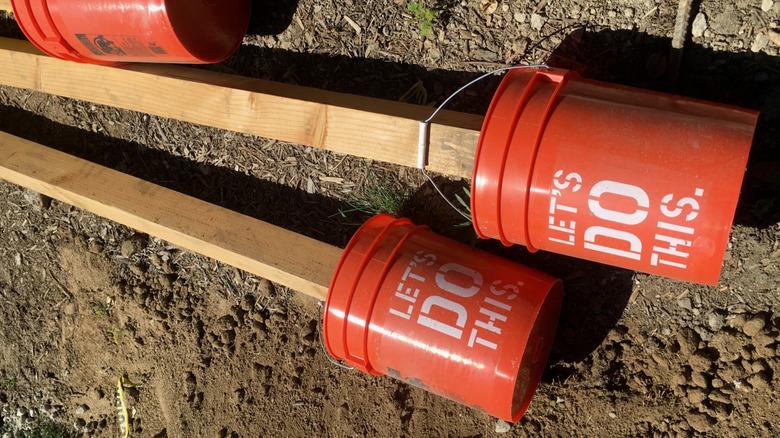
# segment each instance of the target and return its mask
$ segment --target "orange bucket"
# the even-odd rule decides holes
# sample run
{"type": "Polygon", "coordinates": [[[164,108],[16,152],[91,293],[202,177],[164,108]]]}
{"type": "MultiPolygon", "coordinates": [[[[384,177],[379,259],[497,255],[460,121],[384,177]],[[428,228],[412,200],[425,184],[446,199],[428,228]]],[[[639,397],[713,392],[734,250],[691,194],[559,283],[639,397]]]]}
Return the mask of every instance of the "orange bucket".
{"type": "Polygon", "coordinates": [[[388,375],[509,421],[518,421],[528,407],[541,376],[554,339],[562,298],[562,282],[550,276],[437,235],[422,226],[415,226],[407,219],[397,219],[388,215],[378,215],[366,222],[353,237],[344,252],[331,282],[326,304],[323,325],[324,342],[330,355],[366,373],[388,375]]]}
{"type": "Polygon", "coordinates": [[[12,6],[18,24],[29,40],[46,54],[57,58],[85,63],[106,64],[121,62],[207,63],[220,62],[229,56],[240,44],[248,26],[251,4],[248,0],[11,0],[12,6]]]}
{"type": "Polygon", "coordinates": [[[717,284],[757,119],[757,112],[723,105],[582,79],[576,73],[558,69],[530,69],[511,71],[501,83],[493,99],[480,134],[473,175],[471,207],[475,229],[480,237],[500,239],[505,245],[520,244],[532,251],[545,250],[676,279],[707,284],[717,284]]]}

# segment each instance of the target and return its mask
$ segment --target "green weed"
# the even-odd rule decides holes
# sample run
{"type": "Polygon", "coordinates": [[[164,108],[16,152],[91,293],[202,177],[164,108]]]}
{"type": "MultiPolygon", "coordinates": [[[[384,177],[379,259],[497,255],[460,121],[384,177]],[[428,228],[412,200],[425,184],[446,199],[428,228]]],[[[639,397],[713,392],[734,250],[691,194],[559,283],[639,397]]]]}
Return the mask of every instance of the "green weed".
{"type": "Polygon", "coordinates": [[[461,214],[468,220],[456,225],[459,227],[471,226],[473,222],[472,214],[470,206],[470,200],[471,194],[469,188],[463,187],[465,198],[456,193],[454,195],[457,201],[461,208],[461,214]]]}
{"type": "Polygon", "coordinates": [[[111,328],[106,329],[106,333],[108,334],[115,345],[120,345],[123,331],[121,328],[113,327],[109,327],[111,328]]]}
{"type": "Polygon", "coordinates": [[[412,0],[407,3],[407,10],[413,13],[419,25],[421,34],[424,38],[428,36],[433,26],[433,21],[437,18],[439,11],[434,8],[426,6],[425,0],[412,0]]]}
{"type": "Polygon", "coordinates": [[[340,210],[339,214],[346,219],[348,213],[358,212],[370,215],[374,215],[382,213],[387,213],[396,216],[401,216],[405,208],[410,197],[410,192],[395,185],[378,183],[374,183],[365,187],[360,193],[353,198],[347,201],[351,208],[346,210],[340,210]]]}
{"type": "Polygon", "coordinates": [[[69,431],[65,425],[49,420],[44,420],[37,425],[34,429],[24,434],[25,438],[72,438],[76,436],[69,431]]]}
{"type": "Polygon", "coordinates": [[[16,377],[10,377],[4,376],[0,378],[0,389],[11,390],[12,390],[16,389],[18,385],[18,381],[16,377]]]}
{"type": "Polygon", "coordinates": [[[94,314],[98,316],[106,317],[110,317],[110,311],[111,307],[109,304],[96,301],[91,301],[89,305],[94,314]]]}

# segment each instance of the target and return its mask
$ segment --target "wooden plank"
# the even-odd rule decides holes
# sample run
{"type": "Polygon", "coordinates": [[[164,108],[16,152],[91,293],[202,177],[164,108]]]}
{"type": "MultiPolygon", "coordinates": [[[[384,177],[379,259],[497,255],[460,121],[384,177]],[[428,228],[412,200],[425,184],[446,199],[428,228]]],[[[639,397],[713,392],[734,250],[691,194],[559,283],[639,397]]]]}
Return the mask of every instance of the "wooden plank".
{"type": "MultiPolygon", "coordinates": [[[[295,143],[406,166],[414,167],[417,161],[418,121],[427,118],[433,110],[427,107],[248,78],[174,65],[136,64],[110,68],[62,61],[42,55],[28,42],[0,37],[0,84],[43,92],[229,130],[295,143]]],[[[428,169],[450,175],[470,178],[476,146],[483,116],[442,110],[432,127],[428,169]]]]}
{"type": "Polygon", "coordinates": [[[294,289],[320,300],[325,299],[330,278],[334,271],[341,253],[338,248],[235,212],[182,194],[14,136],[0,132],[0,177],[11,182],[165,240],[185,249],[204,255],[294,289]]]}
{"type": "Polygon", "coordinates": [[[12,12],[12,8],[10,0],[0,0],[0,10],[5,11],[12,12]]]}

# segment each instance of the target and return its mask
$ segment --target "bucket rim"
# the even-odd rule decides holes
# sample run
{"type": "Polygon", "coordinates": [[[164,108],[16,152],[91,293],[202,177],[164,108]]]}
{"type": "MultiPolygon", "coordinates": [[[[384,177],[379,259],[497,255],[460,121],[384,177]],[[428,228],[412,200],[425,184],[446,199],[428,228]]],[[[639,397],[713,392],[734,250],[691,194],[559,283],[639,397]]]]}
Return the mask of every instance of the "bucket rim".
{"type": "Polygon", "coordinates": [[[524,169],[525,185],[519,189],[524,192],[521,201],[523,212],[522,222],[523,226],[522,234],[524,242],[518,242],[528,247],[532,253],[538,249],[531,246],[527,224],[529,196],[535,160],[539,149],[546,124],[562,91],[570,78],[580,76],[575,72],[566,69],[550,68],[530,68],[513,70],[506,75],[497,88],[483,122],[477,145],[472,173],[472,181],[470,206],[475,231],[480,238],[497,238],[506,246],[510,246],[514,243],[506,236],[501,218],[503,205],[502,198],[504,175],[508,165],[507,158],[511,149],[519,147],[527,151],[528,159],[521,163],[512,163],[524,169]],[[533,138],[529,138],[525,145],[516,145],[518,125],[535,91],[544,85],[539,82],[546,82],[555,84],[550,97],[542,112],[541,123],[536,129],[533,138]],[[517,97],[510,93],[510,87],[522,84],[522,88],[517,90],[517,97]],[[487,154],[501,154],[501,158],[498,162],[494,156],[490,161],[487,154]],[[485,206],[482,200],[489,197],[493,202],[485,206]],[[498,175],[485,175],[486,171],[498,175]],[[488,182],[483,187],[482,180],[488,182]]]}
{"type": "MultiPolygon", "coordinates": [[[[346,361],[350,365],[372,374],[377,374],[368,362],[367,355],[361,360],[349,354],[347,346],[347,336],[351,330],[347,320],[360,282],[380,244],[392,232],[405,226],[409,228],[394,245],[386,263],[377,276],[371,296],[371,303],[366,311],[365,330],[367,334],[369,323],[369,318],[374,306],[381,283],[392,265],[390,261],[396,256],[401,246],[417,231],[428,228],[424,226],[415,226],[411,220],[406,218],[397,218],[389,214],[381,213],[370,218],[355,232],[341,256],[330,282],[324,309],[322,337],[327,351],[333,358],[346,361]],[[365,238],[367,231],[375,225],[379,231],[371,239],[366,253],[357,255],[353,249],[365,238]],[[330,314],[337,310],[345,315],[340,322],[331,322],[330,314]],[[329,340],[329,332],[341,338],[340,345],[333,345],[329,340]],[[337,288],[338,283],[346,281],[349,286],[345,291],[337,288]]],[[[362,343],[366,352],[368,335],[364,334],[362,343]]]]}
{"type": "Polygon", "coordinates": [[[30,43],[47,55],[56,58],[81,63],[90,63],[98,65],[114,65],[115,63],[89,59],[84,57],[72,46],[66,40],[54,23],[46,0],[11,0],[12,11],[17,24],[30,43]],[[43,12],[44,17],[37,17],[32,8],[32,2],[39,4],[43,12]],[[43,27],[38,23],[38,18],[45,20],[47,26],[43,27]]]}

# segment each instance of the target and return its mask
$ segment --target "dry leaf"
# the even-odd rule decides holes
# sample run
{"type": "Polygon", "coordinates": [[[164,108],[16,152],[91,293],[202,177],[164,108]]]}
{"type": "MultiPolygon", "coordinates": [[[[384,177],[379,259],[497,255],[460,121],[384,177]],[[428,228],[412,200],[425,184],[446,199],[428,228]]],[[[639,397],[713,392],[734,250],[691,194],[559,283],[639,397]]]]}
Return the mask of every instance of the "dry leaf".
{"type": "Polygon", "coordinates": [[[498,4],[498,0],[481,0],[480,4],[480,8],[481,12],[485,15],[491,15],[497,10],[498,4]]]}

